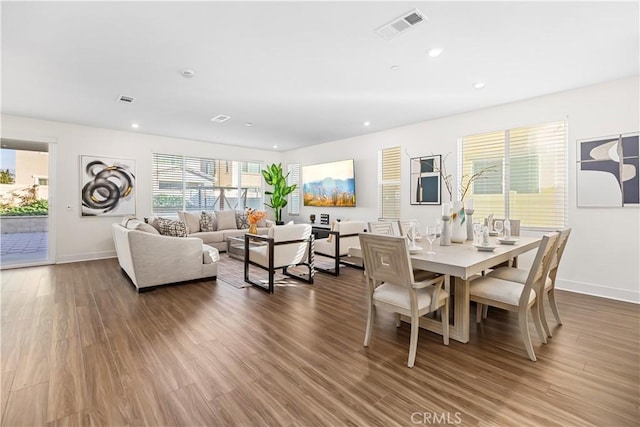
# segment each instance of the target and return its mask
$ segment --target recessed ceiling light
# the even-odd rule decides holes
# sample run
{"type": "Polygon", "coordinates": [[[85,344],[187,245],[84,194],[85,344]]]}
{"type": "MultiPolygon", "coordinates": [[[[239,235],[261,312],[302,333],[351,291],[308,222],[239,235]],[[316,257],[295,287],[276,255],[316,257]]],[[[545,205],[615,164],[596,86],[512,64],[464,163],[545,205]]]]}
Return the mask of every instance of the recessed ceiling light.
{"type": "Polygon", "coordinates": [[[195,76],[195,71],[191,69],[184,69],[180,71],[180,73],[184,78],[189,79],[195,76]]]}
{"type": "Polygon", "coordinates": [[[216,116],[210,119],[210,120],[214,122],[221,123],[226,121],[230,119],[230,116],[222,115],[224,114],[220,114],[216,116]]]}
{"type": "Polygon", "coordinates": [[[478,82],[474,84],[474,88],[477,89],[481,89],[485,87],[486,83],[484,82],[478,82]]]}
{"type": "Polygon", "coordinates": [[[132,122],[131,127],[135,129],[139,128],[139,124],[135,123],[133,123],[132,122]]]}
{"type": "Polygon", "coordinates": [[[278,148],[278,145],[273,145],[273,148],[276,149],[278,148]]]}
{"type": "Polygon", "coordinates": [[[433,48],[429,50],[428,53],[429,56],[434,58],[440,56],[440,55],[443,51],[443,49],[439,48],[433,48]]]}
{"type": "Polygon", "coordinates": [[[249,122],[248,122],[244,124],[246,125],[245,126],[249,127],[253,126],[253,123],[249,122]]]}
{"type": "Polygon", "coordinates": [[[397,65],[393,65],[389,68],[392,70],[396,70],[400,67],[397,65]]]}
{"type": "Polygon", "coordinates": [[[368,121],[366,121],[362,124],[366,127],[370,126],[371,123],[368,121]]]}

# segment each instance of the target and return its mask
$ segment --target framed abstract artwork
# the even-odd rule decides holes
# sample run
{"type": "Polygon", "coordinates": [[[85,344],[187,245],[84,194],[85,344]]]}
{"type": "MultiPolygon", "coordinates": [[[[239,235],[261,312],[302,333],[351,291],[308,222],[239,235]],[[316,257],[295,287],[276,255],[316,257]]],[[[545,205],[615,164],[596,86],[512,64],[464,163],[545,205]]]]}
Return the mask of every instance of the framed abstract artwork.
{"type": "Polygon", "coordinates": [[[82,216],[114,216],[135,215],[136,202],[135,191],[135,160],[82,155],[81,160],[81,208],[82,216]]]}
{"type": "Polygon", "coordinates": [[[639,174],[640,156],[639,133],[630,133],[582,140],[578,140],[577,153],[577,207],[611,207],[640,206],[640,178],[639,174]]]}
{"type": "Polygon", "coordinates": [[[441,163],[441,155],[433,155],[431,156],[419,157],[410,159],[410,192],[411,190],[410,200],[412,205],[437,205],[441,204],[441,177],[440,173],[441,163]]]}

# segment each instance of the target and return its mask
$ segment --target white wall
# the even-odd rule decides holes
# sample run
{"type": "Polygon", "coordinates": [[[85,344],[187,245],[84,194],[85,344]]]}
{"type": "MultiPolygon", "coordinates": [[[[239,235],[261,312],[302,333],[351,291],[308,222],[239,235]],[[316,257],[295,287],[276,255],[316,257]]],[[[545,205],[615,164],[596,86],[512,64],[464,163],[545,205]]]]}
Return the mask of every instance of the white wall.
{"type": "Polygon", "coordinates": [[[402,217],[417,218],[424,224],[433,222],[440,212],[440,206],[411,206],[409,202],[408,158],[425,155],[452,153],[447,164],[449,172],[456,176],[456,154],[458,138],[466,135],[568,119],[569,225],[573,230],[559,272],[558,287],[565,289],[640,303],[640,209],[633,207],[609,209],[576,208],[576,140],[593,137],[639,131],[639,83],[638,76],[560,93],[490,108],[292,151],[284,153],[284,162],[305,165],[349,158],[355,158],[357,207],[324,209],[301,207],[301,218],[308,219],[309,214],[329,213],[331,217],[370,220],[377,218],[377,151],[383,148],[401,145],[407,153],[403,165],[402,190],[402,217]]]}
{"type": "Polygon", "coordinates": [[[111,223],[119,221],[122,217],[82,217],[80,206],[80,155],[91,155],[136,159],[136,213],[138,217],[150,216],[152,208],[152,152],[209,157],[219,159],[272,162],[279,161],[281,154],[276,152],[143,134],[136,132],[127,132],[6,115],[2,115],[2,138],[44,141],[55,141],[55,162],[50,173],[51,187],[55,189],[52,206],[56,237],[55,262],[67,262],[116,256],[111,235],[111,223]]]}

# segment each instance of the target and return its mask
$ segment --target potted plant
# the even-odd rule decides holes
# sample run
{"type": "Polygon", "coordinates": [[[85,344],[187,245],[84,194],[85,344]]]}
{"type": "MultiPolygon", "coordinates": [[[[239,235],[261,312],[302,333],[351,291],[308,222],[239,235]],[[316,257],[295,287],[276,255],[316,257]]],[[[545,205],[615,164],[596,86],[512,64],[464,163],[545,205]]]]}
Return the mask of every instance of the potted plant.
{"type": "Polygon", "coordinates": [[[287,204],[287,196],[295,190],[297,186],[296,184],[289,186],[287,184],[287,178],[289,174],[283,176],[283,171],[281,163],[277,164],[268,165],[266,169],[262,170],[262,174],[267,184],[273,186],[272,191],[266,191],[265,194],[271,196],[270,203],[265,203],[265,205],[273,209],[275,217],[276,224],[282,224],[282,220],[281,216],[282,210],[287,204]]]}

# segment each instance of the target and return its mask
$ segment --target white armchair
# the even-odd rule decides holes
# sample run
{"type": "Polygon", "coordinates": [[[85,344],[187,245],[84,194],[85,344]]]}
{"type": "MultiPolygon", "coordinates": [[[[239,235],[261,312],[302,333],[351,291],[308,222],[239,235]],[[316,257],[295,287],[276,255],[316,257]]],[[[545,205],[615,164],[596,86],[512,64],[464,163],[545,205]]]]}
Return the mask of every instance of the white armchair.
{"type": "Polygon", "coordinates": [[[270,228],[267,236],[245,234],[244,281],[270,293],[274,293],[274,276],[276,270],[281,269],[284,275],[312,284],[315,271],[313,264],[313,238],[311,225],[306,224],[291,224],[293,225],[275,226],[270,228]],[[268,271],[268,282],[266,287],[263,282],[250,280],[249,269],[250,264],[268,271]],[[289,273],[287,267],[300,265],[307,267],[308,272],[305,276],[289,273]],[[265,244],[251,246],[249,240],[262,242],[265,244]]]}
{"type": "Polygon", "coordinates": [[[315,241],[315,254],[334,259],[334,269],[316,268],[319,271],[337,276],[339,275],[340,264],[348,265],[362,269],[361,258],[354,262],[350,262],[342,258],[348,256],[350,247],[360,247],[359,234],[365,231],[366,227],[364,221],[342,221],[334,224],[333,230],[329,233],[329,237],[315,241]]]}

